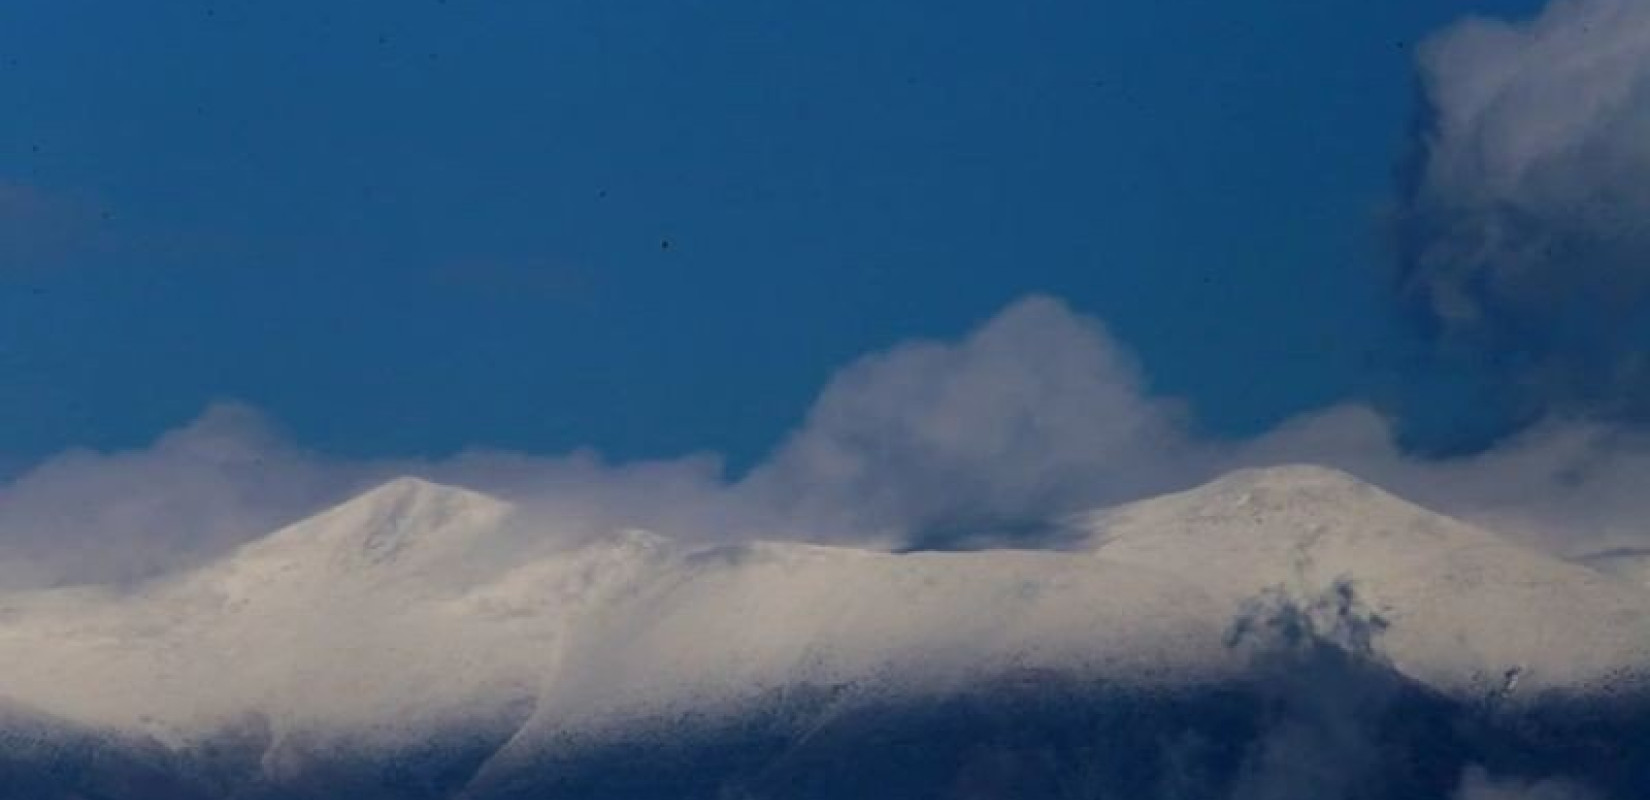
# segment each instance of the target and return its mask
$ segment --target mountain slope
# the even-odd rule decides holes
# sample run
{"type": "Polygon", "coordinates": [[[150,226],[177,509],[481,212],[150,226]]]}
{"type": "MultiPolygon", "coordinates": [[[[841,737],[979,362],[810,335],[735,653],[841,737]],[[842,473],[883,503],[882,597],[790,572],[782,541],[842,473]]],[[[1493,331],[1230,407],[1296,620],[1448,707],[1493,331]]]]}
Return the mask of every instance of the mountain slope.
{"type": "MultiPolygon", "coordinates": [[[[968,725],[998,726],[1055,695],[1076,698],[1069,724],[1083,731],[1081,708],[1124,720],[1142,697],[1216,696],[1251,672],[1256,647],[1231,635],[1298,608],[1328,642],[1380,663],[1365,672],[1471,704],[1490,697],[1498,708],[1531,705],[1560,695],[1599,698],[1640,691],[1650,658],[1650,590],[1504,541],[1491,533],[1427,511],[1335,471],[1293,467],[1240,472],[1196,489],[1076,519],[1083,543],[1072,551],[887,552],[783,543],[694,548],[648,532],[624,531],[576,548],[545,541],[509,504],[471,492],[404,478],[250,544],[217,563],[128,592],[90,588],[0,596],[0,697],[22,701],[42,716],[191,752],[236,740],[235,768],[281,787],[314,780],[316,765],[340,760],[397,765],[394,780],[370,771],[347,779],[362,787],[407,780],[429,787],[465,782],[480,796],[507,796],[513,779],[557,758],[664,730],[744,730],[742,720],[765,719],[762,736],[850,742],[887,707],[939,707],[981,692],[1020,699],[958,712],[968,725]],[[1350,618],[1368,639],[1335,638],[1350,618]]],[[[1240,719],[1248,702],[1218,701],[1210,719],[1240,719]]]]}
{"type": "Polygon", "coordinates": [[[508,534],[510,507],[477,494],[401,480],[245,547],[222,562],[127,595],[93,590],[29,594],[0,600],[13,623],[0,631],[0,696],[22,697],[54,714],[146,733],[173,743],[191,741],[255,713],[271,718],[277,740],[288,733],[347,729],[389,746],[427,729],[534,704],[534,726],[595,728],[689,708],[728,708],[789,683],[874,684],[914,690],[954,684],[1011,669],[1059,669],[1148,683],[1194,675],[1220,664],[1219,619],[1201,592],[1164,573],[1120,568],[1067,554],[1025,552],[904,554],[769,543],[695,551],[650,534],[626,531],[573,551],[524,548],[508,534]]]}
{"type": "Polygon", "coordinates": [[[1616,576],[1650,589],[1650,548],[1619,548],[1588,554],[1577,559],[1577,562],[1603,573],[1616,576]]]}
{"type": "Polygon", "coordinates": [[[218,563],[126,593],[92,588],[0,597],[0,609],[12,622],[0,629],[0,696],[16,697],[63,717],[141,731],[175,743],[236,723],[251,712],[298,724],[360,723],[442,711],[475,699],[482,689],[459,655],[474,646],[471,656],[500,648],[467,620],[443,617],[433,611],[477,576],[470,562],[499,527],[510,507],[480,494],[401,479],[248,545],[218,563]],[[426,691],[429,702],[408,702],[426,691]]]}
{"type": "Polygon", "coordinates": [[[1641,685],[1650,664],[1650,593],[1594,571],[1515,544],[1489,532],[1428,511],[1339,472],[1314,466],[1241,471],[1196,489],[1091,515],[1079,523],[1088,533],[1087,545],[1102,559],[1168,571],[1205,589],[1232,615],[1270,588],[1305,599],[1348,586],[1384,624],[1378,644],[1402,672],[1454,693],[1503,693],[1517,684],[1519,698],[1545,691],[1606,691],[1641,685]]]}

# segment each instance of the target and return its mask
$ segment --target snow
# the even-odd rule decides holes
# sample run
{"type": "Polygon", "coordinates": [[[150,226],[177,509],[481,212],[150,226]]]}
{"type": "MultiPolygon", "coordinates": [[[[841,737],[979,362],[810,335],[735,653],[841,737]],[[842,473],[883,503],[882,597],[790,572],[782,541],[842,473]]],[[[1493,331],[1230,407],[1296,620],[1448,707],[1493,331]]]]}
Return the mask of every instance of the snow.
{"type": "Polygon", "coordinates": [[[1426,511],[1339,473],[1310,467],[1237,472],[1198,489],[1075,519],[1087,545],[1070,551],[892,552],[763,542],[704,549],[642,531],[621,531],[584,546],[565,549],[523,533],[529,522],[507,503],[468,491],[403,478],[255,542],[216,563],[129,591],[93,588],[0,595],[0,696],[67,719],[187,743],[256,712],[267,716],[277,736],[332,730],[393,742],[444,725],[531,707],[521,739],[593,732],[686,710],[733,711],[785,687],[805,684],[901,693],[937,692],[1020,671],[1046,671],[1145,687],[1230,677],[1242,664],[1223,638],[1249,599],[1274,588],[1308,600],[1344,579],[1391,624],[1378,644],[1400,669],[1449,692],[1498,692],[1517,674],[1516,696],[1553,689],[1592,691],[1650,665],[1650,590],[1511,544],[1488,532],[1426,511]]]}
{"type": "Polygon", "coordinates": [[[1588,554],[1576,559],[1580,563],[1600,572],[1618,577],[1644,587],[1650,588],[1650,548],[1617,548],[1588,554]]]}
{"type": "Polygon", "coordinates": [[[1515,670],[1526,697],[1544,690],[1618,689],[1623,678],[1650,668],[1650,592],[1515,543],[1482,529],[1428,511],[1340,472],[1316,466],[1240,471],[1197,489],[1100,512],[1078,521],[1098,558],[1170,571],[1206,590],[1232,615],[1260,592],[1275,586],[1302,600],[1322,595],[1343,581],[1389,625],[1377,644],[1402,672],[1448,691],[1483,695],[1494,690],[1515,670]]]}

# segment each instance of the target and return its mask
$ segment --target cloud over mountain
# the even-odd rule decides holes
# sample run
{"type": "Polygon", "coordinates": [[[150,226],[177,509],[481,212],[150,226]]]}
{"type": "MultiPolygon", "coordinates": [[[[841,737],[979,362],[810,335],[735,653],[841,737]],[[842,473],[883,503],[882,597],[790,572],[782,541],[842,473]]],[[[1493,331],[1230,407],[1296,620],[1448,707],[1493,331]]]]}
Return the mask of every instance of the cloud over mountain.
{"type": "Polygon", "coordinates": [[[1198,436],[1180,402],[1151,394],[1126,351],[1095,321],[1048,297],[1019,301],[958,342],[909,342],[857,361],[831,380],[800,428],[746,476],[728,476],[719,459],[707,453],[660,461],[614,464],[589,451],[547,457],[476,450],[437,460],[347,460],[309,452],[286,441],[252,409],[224,404],[141,450],[113,453],[75,451],[54,457],[0,489],[0,586],[132,581],[196,563],[392,476],[416,475],[494,493],[521,505],[539,534],[575,544],[629,526],[698,541],[742,541],[759,538],[871,542],[893,547],[1044,546],[1058,541],[1063,516],[1194,484],[1239,467],[1299,462],[1335,465],[1430,506],[1569,553],[1645,545],[1650,502],[1639,489],[1650,474],[1650,439],[1632,429],[1552,420],[1475,456],[1434,461],[1409,455],[1395,444],[1390,422],[1367,407],[1348,405],[1306,415],[1256,438],[1232,441],[1198,436]]]}

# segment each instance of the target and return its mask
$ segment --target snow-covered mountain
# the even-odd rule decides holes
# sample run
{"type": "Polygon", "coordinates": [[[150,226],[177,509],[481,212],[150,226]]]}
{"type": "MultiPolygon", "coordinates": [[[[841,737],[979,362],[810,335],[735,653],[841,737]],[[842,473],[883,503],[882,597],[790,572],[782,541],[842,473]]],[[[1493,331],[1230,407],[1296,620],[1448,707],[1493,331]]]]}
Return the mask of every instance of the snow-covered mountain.
{"type": "Polygon", "coordinates": [[[1212,596],[1230,619],[1273,586],[1299,598],[1322,596],[1348,585],[1383,625],[1377,646],[1401,672],[1445,691],[1470,694],[1497,690],[1516,680],[1519,700],[1545,691],[1612,692],[1638,686],[1650,673],[1650,592],[1639,586],[1513,543],[1490,532],[1426,510],[1337,471],[1313,466],[1240,471],[1200,488],[1088,515],[1080,521],[1089,548],[1101,559],[1171,572],[1212,596]]]}
{"type": "Polygon", "coordinates": [[[479,797],[571,752],[667,731],[713,730],[787,706],[814,728],[859,709],[904,707],[1006,685],[1088,686],[1143,696],[1190,696],[1248,680],[1257,646],[1242,634],[1292,608],[1312,636],[1357,651],[1440,702],[1535,708],[1548,699],[1637,698],[1650,674],[1650,588],[1510,543],[1484,530],[1427,511],[1338,472],[1308,466],[1239,472],[1197,489],[1072,519],[1075,545],[1066,551],[886,552],[780,542],[692,548],[651,533],[626,530],[576,548],[543,541],[508,504],[473,492],[403,478],[275,533],[203,568],[130,590],[83,588],[0,596],[0,696],[41,719],[146,743],[157,752],[192,754],[238,736],[256,755],[250,772],[270,781],[301,772],[334,742],[368,753],[404,754],[455,734],[475,742],[458,785],[479,797]]]}
{"type": "Polygon", "coordinates": [[[536,552],[511,533],[510,506],[478,494],[409,479],[396,481],[241,549],[218,564],[129,593],[85,589],[26,594],[0,600],[7,626],[0,630],[0,692],[66,718],[144,732],[177,744],[212,732],[249,712],[265,713],[279,729],[345,728],[417,736],[421,726],[524,700],[538,708],[533,724],[596,726],[688,708],[735,710],[739,703],[786,685],[870,682],[919,692],[1011,669],[1061,669],[1141,682],[1188,680],[1222,664],[1221,617],[1205,593],[1169,574],[1123,566],[1075,553],[1016,552],[900,554],[773,542],[690,550],[645,532],[624,531],[582,548],[536,552]]]}
{"type": "Polygon", "coordinates": [[[1590,553],[1576,559],[1581,563],[1600,572],[1616,576],[1650,588],[1650,548],[1616,548],[1590,553]]]}

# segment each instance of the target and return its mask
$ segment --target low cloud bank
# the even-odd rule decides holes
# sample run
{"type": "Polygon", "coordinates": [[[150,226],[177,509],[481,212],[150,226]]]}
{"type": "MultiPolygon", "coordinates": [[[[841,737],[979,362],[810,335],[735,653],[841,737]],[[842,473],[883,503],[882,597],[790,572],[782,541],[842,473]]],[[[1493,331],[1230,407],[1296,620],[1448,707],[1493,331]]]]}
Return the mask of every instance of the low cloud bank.
{"type": "Polygon", "coordinates": [[[715,455],[615,465],[588,451],[553,458],[480,450],[437,461],[353,461],[332,458],[294,446],[251,408],[222,404],[143,449],[113,453],[70,451],[44,462],[0,490],[0,585],[10,587],[132,581],[195,564],[397,475],[414,475],[483,491],[516,501],[543,535],[577,541],[625,526],[709,541],[793,538],[899,547],[1045,546],[1054,523],[1066,514],[1187,487],[1238,467],[1310,462],[1339,467],[1422,503],[1566,553],[1650,544],[1641,522],[1650,518],[1650,438],[1629,428],[1553,419],[1478,455],[1441,461],[1411,457],[1396,446],[1390,422],[1365,406],[1347,405],[1304,416],[1252,440],[1213,440],[1193,434],[1181,403],[1149,393],[1130,354],[1096,321],[1049,297],[1031,297],[1014,304],[961,340],[908,342],[850,363],[829,382],[801,427],[746,476],[730,478],[715,455]]]}

